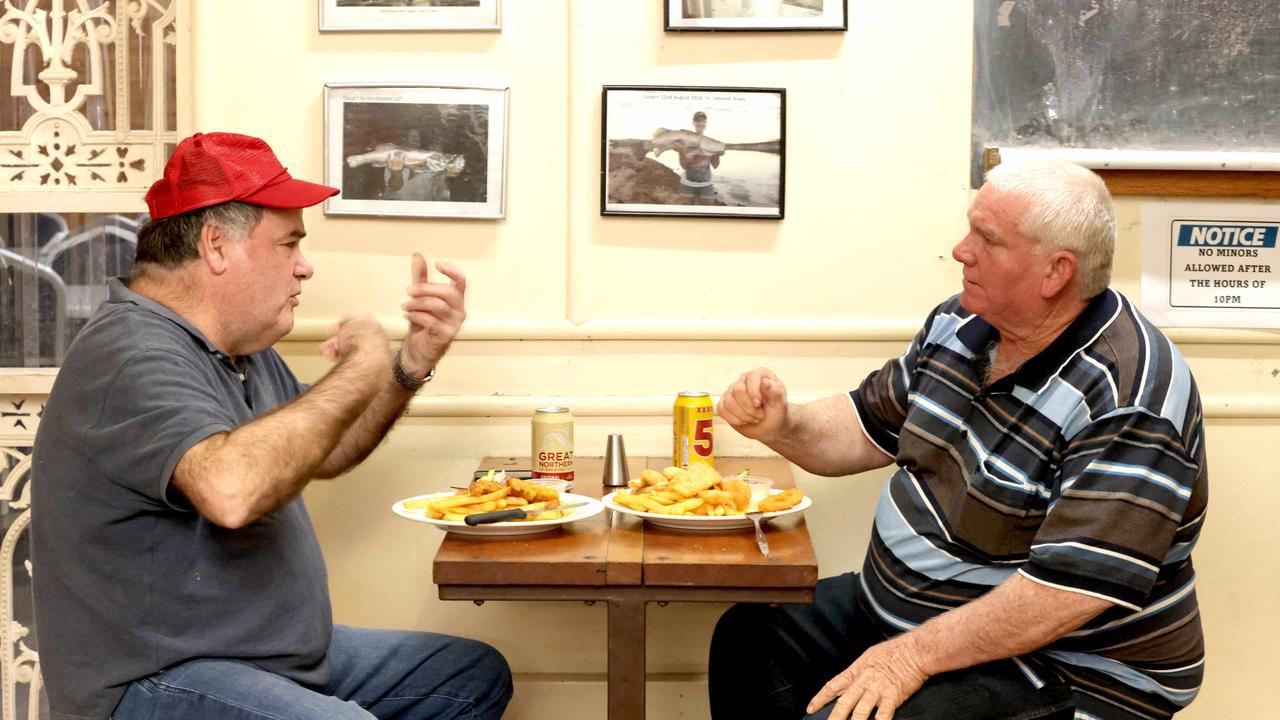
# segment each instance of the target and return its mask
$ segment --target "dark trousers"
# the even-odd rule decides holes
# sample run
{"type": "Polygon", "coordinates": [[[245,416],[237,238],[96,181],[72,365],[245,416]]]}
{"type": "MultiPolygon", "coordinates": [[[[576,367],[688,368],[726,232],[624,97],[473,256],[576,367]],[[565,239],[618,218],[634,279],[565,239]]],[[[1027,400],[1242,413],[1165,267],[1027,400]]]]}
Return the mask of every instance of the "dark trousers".
{"type": "MultiPolygon", "coordinates": [[[[887,638],[877,630],[860,601],[861,589],[856,572],[818,581],[814,604],[788,604],[775,607],[761,604],[738,604],[729,609],[719,621],[712,638],[709,665],[709,693],[713,720],[790,720],[827,718],[835,703],[807,716],[804,707],[826,682],[853,663],[863,651],[887,638]]],[[[895,712],[894,720],[1069,720],[1075,715],[1069,687],[1042,665],[1035,667],[1045,685],[1037,689],[1010,659],[937,675],[931,678],[895,712]]]]}

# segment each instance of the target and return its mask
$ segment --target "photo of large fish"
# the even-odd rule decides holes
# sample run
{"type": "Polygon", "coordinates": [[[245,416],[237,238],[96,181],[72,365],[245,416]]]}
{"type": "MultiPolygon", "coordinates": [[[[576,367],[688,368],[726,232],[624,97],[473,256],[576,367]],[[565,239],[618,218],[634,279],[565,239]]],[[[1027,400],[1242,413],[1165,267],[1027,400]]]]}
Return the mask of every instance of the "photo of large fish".
{"type": "Polygon", "coordinates": [[[779,141],[773,141],[754,143],[725,143],[708,136],[688,130],[673,130],[665,128],[657,128],[648,144],[655,158],[667,150],[711,156],[723,153],[727,150],[746,150],[764,152],[779,153],[779,141]]]}
{"type": "Polygon", "coordinates": [[[346,157],[348,167],[358,167],[364,165],[372,165],[376,167],[401,166],[432,173],[446,172],[451,176],[456,176],[462,173],[465,168],[465,156],[458,154],[450,154],[402,147],[390,144],[379,144],[371,151],[346,157]]]}
{"type": "Polygon", "coordinates": [[[710,156],[725,152],[727,147],[725,143],[716,140],[708,136],[687,130],[672,130],[665,128],[658,128],[654,133],[651,143],[654,157],[658,157],[667,150],[673,149],[679,152],[688,153],[695,153],[710,156]]]}

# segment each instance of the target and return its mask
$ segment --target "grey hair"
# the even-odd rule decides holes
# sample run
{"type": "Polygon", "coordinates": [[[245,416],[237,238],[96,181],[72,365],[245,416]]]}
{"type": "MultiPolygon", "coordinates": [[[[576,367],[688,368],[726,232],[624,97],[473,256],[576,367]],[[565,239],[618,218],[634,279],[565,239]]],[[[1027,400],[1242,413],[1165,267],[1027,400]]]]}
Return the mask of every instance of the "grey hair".
{"type": "Polygon", "coordinates": [[[1112,198],[1103,180],[1095,173],[1079,165],[1060,159],[1041,160],[1037,159],[998,164],[987,173],[986,184],[1027,201],[1028,206],[1018,229],[1035,242],[1041,251],[1069,250],[1076,256],[1079,269],[1078,288],[1083,298],[1088,299],[1100,294],[1109,286],[1116,238],[1116,224],[1112,198]]]}
{"type": "Polygon", "coordinates": [[[261,206],[235,201],[231,201],[164,218],[150,221],[139,231],[135,261],[135,273],[145,272],[147,266],[158,266],[165,269],[174,269],[199,257],[199,241],[202,230],[208,224],[217,224],[236,238],[246,238],[262,219],[264,211],[261,206]]]}

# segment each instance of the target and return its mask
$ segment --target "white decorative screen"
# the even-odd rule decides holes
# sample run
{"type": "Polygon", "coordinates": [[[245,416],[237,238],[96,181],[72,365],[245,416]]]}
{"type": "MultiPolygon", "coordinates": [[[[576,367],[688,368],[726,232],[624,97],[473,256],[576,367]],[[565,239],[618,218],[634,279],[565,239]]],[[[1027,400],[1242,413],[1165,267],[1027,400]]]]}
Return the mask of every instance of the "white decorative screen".
{"type": "Polygon", "coordinates": [[[161,170],[169,150],[177,142],[180,122],[179,44],[182,0],[3,0],[0,7],[0,182],[0,212],[65,211],[140,211],[142,195],[161,170]]]}
{"type": "Polygon", "coordinates": [[[39,711],[44,705],[38,655],[33,633],[34,627],[31,587],[32,571],[29,546],[31,447],[45,398],[37,396],[0,396],[0,684],[0,717],[35,720],[48,715],[39,711]]]}
{"type": "Polygon", "coordinates": [[[59,365],[67,344],[105,296],[106,278],[129,272],[137,229],[145,217],[144,196],[181,135],[189,131],[190,85],[188,26],[191,0],[0,0],[0,717],[27,720],[47,719],[32,608],[31,577],[41,570],[30,563],[29,538],[32,445],[51,377],[37,368],[59,365]]]}

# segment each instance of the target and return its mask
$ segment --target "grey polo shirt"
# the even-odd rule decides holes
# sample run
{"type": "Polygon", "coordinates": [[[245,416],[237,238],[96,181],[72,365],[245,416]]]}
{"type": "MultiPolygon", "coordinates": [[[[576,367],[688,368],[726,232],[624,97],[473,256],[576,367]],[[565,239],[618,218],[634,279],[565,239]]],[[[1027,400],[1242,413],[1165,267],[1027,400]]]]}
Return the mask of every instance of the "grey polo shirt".
{"type": "Polygon", "coordinates": [[[296,397],[303,389],[274,349],[232,361],[181,316],[111,280],[108,299],[72,343],[44,411],[34,447],[31,530],[36,626],[39,652],[54,719],[108,718],[130,682],[196,657],[237,658],[314,687],[327,681],[326,655],[332,624],[324,562],[308,513],[300,499],[240,530],[226,530],[207,521],[169,484],[174,467],[187,450],[212,434],[228,431],[296,397]]]}

